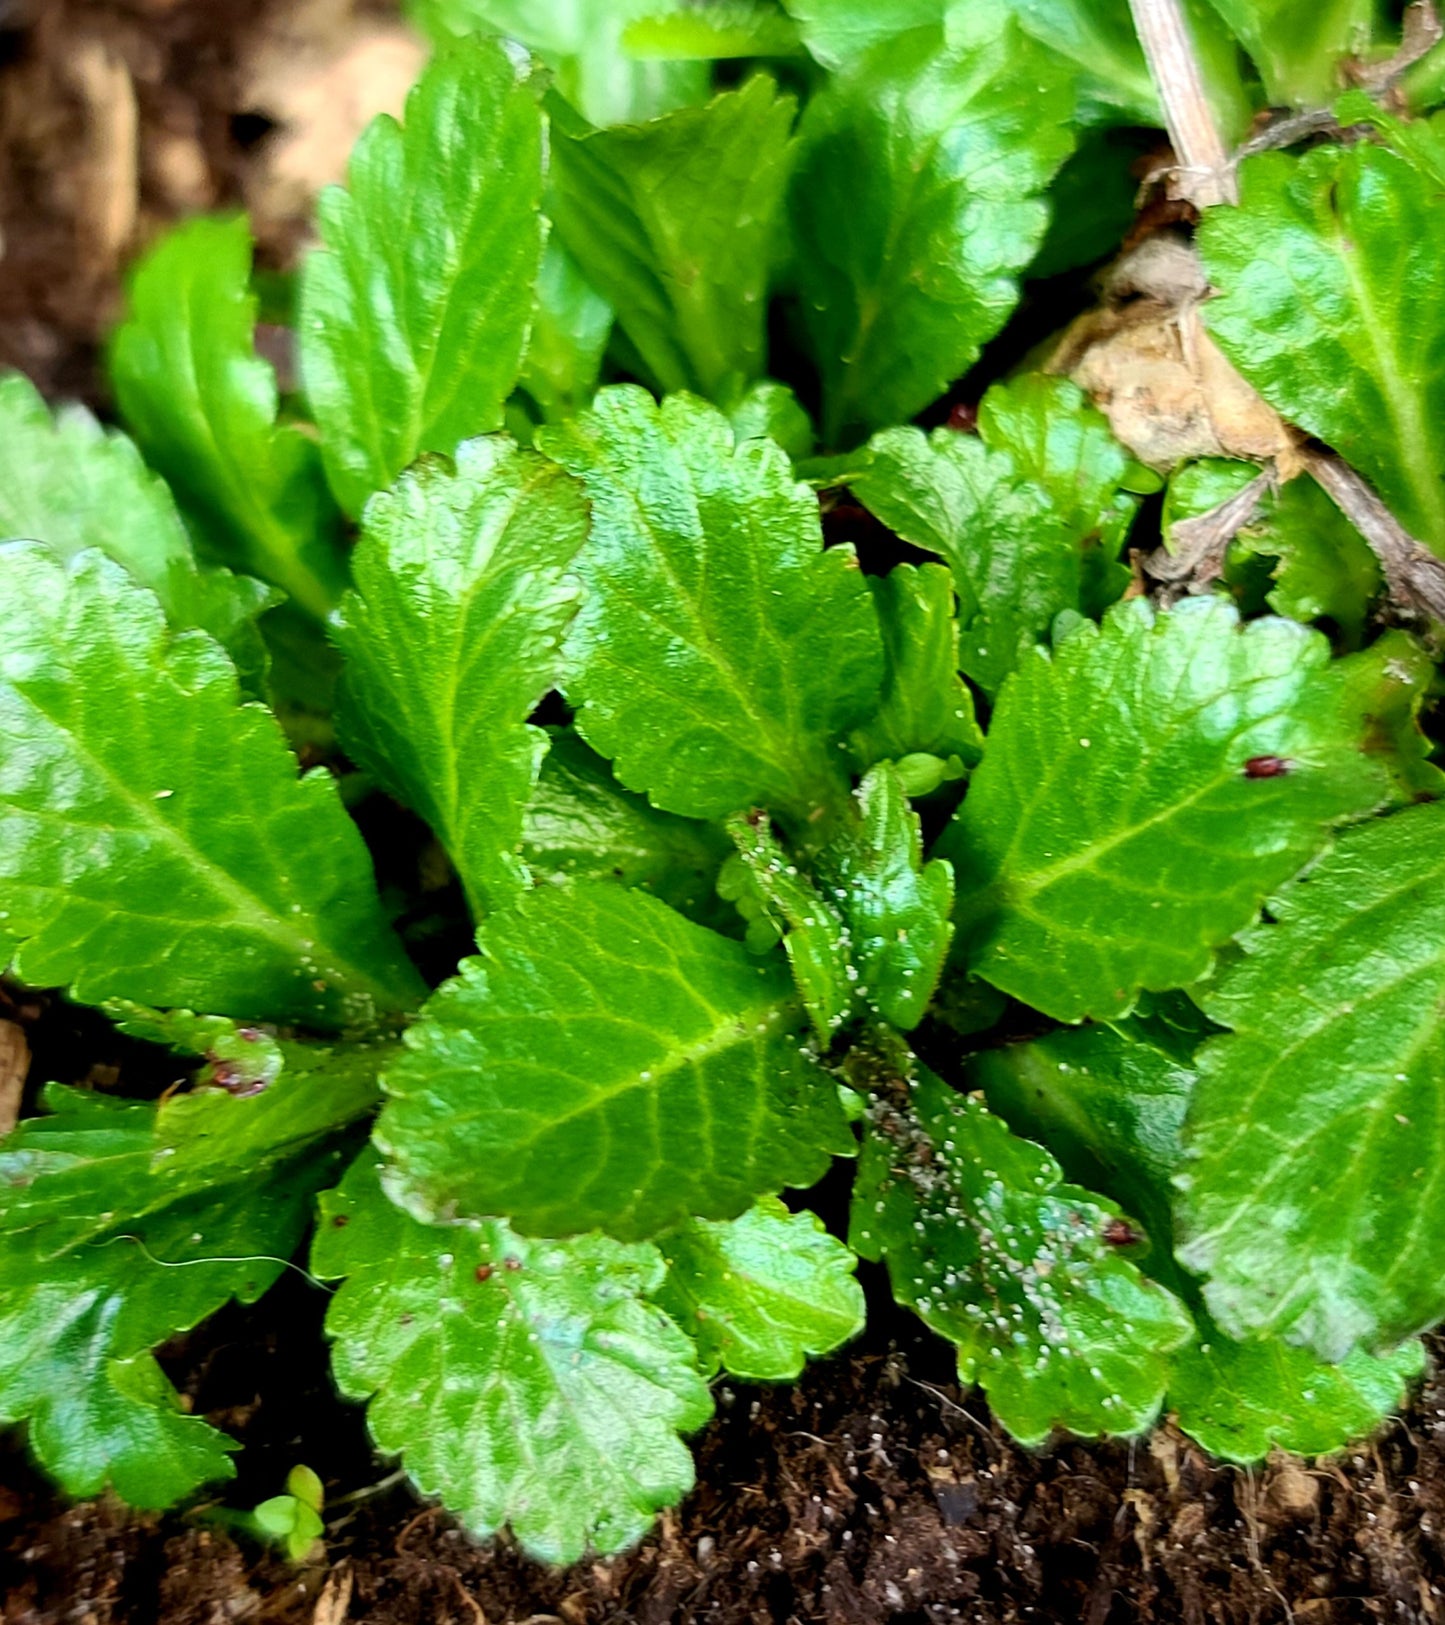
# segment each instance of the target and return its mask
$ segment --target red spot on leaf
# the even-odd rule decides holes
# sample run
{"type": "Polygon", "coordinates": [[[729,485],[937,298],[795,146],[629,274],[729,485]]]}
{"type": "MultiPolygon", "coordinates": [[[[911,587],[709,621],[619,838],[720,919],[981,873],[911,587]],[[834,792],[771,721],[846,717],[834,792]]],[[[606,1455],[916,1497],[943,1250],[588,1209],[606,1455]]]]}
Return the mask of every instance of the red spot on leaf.
{"type": "Polygon", "coordinates": [[[1244,775],[1250,779],[1264,779],[1283,776],[1289,773],[1293,765],[1288,759],[1272,755],[1261,755],[1247,760],[1244,765],[1244,775]]]}

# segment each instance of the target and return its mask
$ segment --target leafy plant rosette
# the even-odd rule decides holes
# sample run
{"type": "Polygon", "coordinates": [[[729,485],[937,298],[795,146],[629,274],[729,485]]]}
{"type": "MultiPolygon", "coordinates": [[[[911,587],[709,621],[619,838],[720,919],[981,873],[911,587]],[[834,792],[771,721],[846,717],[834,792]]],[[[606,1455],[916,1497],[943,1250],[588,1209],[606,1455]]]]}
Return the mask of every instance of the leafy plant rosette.
{"type": "MultiPolygon", "coordinates": [[[[404,112],[367,130],[299,274],[294,327],[304,394],[287,399],[255,348],[249,228],[235,217],[182,225],[140,263],[109,361],[125,435],[6,378],[0,389],[0,705],[0,931],[13,977],[103,1009],[130,1034],[173,1051],[183,1082],[154,1101],[50,1083],[0,1149],[0,1412],[64,1489],[166,1507],[231,1474],[232,1440],[182,1408],[153,1351],[230,1301],[258,1299],[308,1238],[340,1392],[364,1405],[375,1444],[481,1537],[508,1525],[528,1551],[559,1563],[628,1545],[687,1490],[715,1376],[780,1383],[861,1329],[860,1257],[942,1338],[1015,1438],[1139,1433],[1164,1411],[1221,1457],[1334,1450],[1398,1406],[1445,1306],[1445,811],[1431,751],[1432,649],[1412,630],[1382,625],[1382,575],[1366,539],[1301,478],[1263,498],[1218,581],[1172,605],[1121,561],[1157,520],[1141,500],[1169,477],[1164,528],[1240,490],[1257,470],[1219,459],[1146,470],[1072,382],[1029,370],[988,386],[972,432],[911,425],[977,363],[1033,276],[1097,259],[1130,223],[1127,126],[1158,121],[1152,85],[1122,6],[606,5],[579,35],[565,6],[434,2],[422,10],[442,42],[404,112]],[[827,1231],[804,1195],[842,1157],[856,1160],[847,1239],[827,1231]],[[861,560],[834,519],[869,515],[861,560]]],[[[1357,101],[1348,137],[1245,162],[1241,204],[1210,210],[1199,232],[1216,343],[1277,411],[1348,459],[1422,545],[1445,552],[1445,277],[1439,129],[1357,101]]],[[[1216,114],[1237,134],[1256,98],[1307,103],[1373,19],[1312,7],[1316,60],[1270,58],[1298,6],[1219,6],[1195,40],[1216,114]]]]}

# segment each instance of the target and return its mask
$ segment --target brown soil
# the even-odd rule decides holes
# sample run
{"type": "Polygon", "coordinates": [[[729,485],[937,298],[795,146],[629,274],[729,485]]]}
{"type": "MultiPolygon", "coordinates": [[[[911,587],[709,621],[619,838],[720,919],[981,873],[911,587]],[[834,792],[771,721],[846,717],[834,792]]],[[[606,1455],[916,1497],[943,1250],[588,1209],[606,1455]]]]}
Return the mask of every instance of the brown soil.
{"type": "MultiPolygon", "coordinates": [[[[814,1367],[795,1388],[721,1387],[719,1415],[699,1439],[699,1488],[635,1553],[558,1572],[531,1564],[504,1540],[478,1546],[437,1509],[420,1504],[369,1451],[359,1412],[332,1398],[318,1336],[322,1295],[293,1279],[258,1310],[222,1314],[170,1368],[196,1405],[246,1443],[226,1504],[245,1508],[278,1489],[290,1465],[304,1460],[327,1480],[328,1526],[324,1559],[299,1569],[225,1534],[207,1511],[160,1520],[102,1502],[64,1509],[15,1456],[0,1459],[0,1597],[7,1625],[214,1625],[239,1620],[390,1625],[614,1625],[714,1621],[729,1625],[913,1625],[917,1622],[1264,1622],[1436,1621],[1445,1569],[1445,1382],[1430,1382],[1410,1412],[1370,1447],[1315,1466],[1284,1458],[1252,1473],[1212,1465],[1171,1429],[1131,1444],[1066,1443],[1042,1453],[1023,1452],[999,1434],[981,1403],[960,1393],[939,1342],[894,1323],[896,1346],[876,1335],[849,1355],[814,1367]]],[[[888,1326],[884,1302],[875,1293],[875,1322],[888,1326]]]]}
{"type": "MultiPolygon", "coordinates": [[[[278,1491],[291,1465],[304,1460],[327,1481],[325,1558],[297,1570],[224,1530],[215,1507],[161,1520],[102,1502],[67,1509],[28,1467],[19,1441],[0,1446],[0,1605],[6,1625],[211,1625],[244,1620],[389,1625],[814,1621],[850,1625],[928,1621],[1191,1622],[1438,1620],[1445,1574],[1445,1382],[1433,1382],[1373,1446],[1316,1466],[1283,1459],[1253,1473],[1212,1466],[1170,1429],[1128,1445],[1064,1444],[1039,1454],[1016,1449],[953,1381],[943,1346],[891,1313],[875,1279],[870,1339],[787,1389],[721,1388],[719,1416],[698,1440],[699,1488],[635,1553],[557,1573],[536,1567],[503,1540],[478,1547],[372,1457],[360,1413],[335,1401],[324,1366],[320,1294],[291,1276],[257,1309],[227,1311],[171,1353],[168,1369],[192,1404],[246,1445],[224,1505],[243,1509],[278,1491]]],[[[284,264],[302,234],[310,193],[339,174],[353,134],[373,110],[396,106],[417,54],[380,0],[0,0],[0,363],[23,367],[48,393],[102,400],[96,349],[118,307],[122,265],[168,220],[197,209],[245,204],[271,264],[284,264]]],[[[67,1075],[119,1058],[89,1053],[67,1075]]]]}

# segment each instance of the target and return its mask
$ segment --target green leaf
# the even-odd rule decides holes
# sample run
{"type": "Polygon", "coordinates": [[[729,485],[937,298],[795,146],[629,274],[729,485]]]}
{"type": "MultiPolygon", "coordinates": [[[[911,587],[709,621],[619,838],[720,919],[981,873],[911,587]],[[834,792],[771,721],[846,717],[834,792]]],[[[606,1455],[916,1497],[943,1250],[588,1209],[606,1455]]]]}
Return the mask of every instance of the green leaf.
{"type": "Polygon", "coordinates": [[[53,418],[35,388],[19,374],[0,376],[0,539],[24,538],[43,542],[63,560],[89,547],[98,547],[158,597],[174,629],[202,628],[224,645],[246,677],[259,677],[265,654],[255,623],[258,614],[279,600],[279,595],[258,581],[222,569],[200,570],[181,518],[164,483],[146,469],[133,444],[118,432],[106,432],[82,406],[65,406],[53,418]]]}
{"type": "Polygon", "coordinates": [[[659,407],[641,389],[625,386],[604,390],[590,413],[538,436],[541,449],[583,480],[592,504],[592,532],[576,566],[587,592],[569,644],[573,674],[567,686],[582,737],[612,761],[620,781],[673,813],[715,818],[754,804],[801,822],[847,795],[842,751],[832,742],[872,712],[882,675],[882,643],[868,590],[851,548],[823,549],[816,498],[793,479],[785,456],[767,440],[737,443],[724,416],[691,396],[671,397],[659,407]]]}
{"type": "Polygon", "coordinates": [[[883,576],[869,578],[882,631],[886,664],[882,701],[877,714],[852,735],[852,744],[864,766],[923,752],[956,763],[959,770],[974,765],[982,754],[983,736],[976,719],[972,693],[959,677],[959,631],[954,612],[954,585],[950,571],[939,565],[914,566],[902,563],[883,576]]]}
{"type": "Polygon", "coordinates": [[[1207,973],[1213,951],[1250,923],[1263,899],[1321,849],[1331,825],[1379,805],[1386,791],[1383,771],[1364,757],[1358,732],[1342,715],[1325,639],[1290,622],[1268,619],[1241,625],[1233,606],[1219,598],[1195,598],[1158,617],[1141,598],[1121,604],[1098,631],[1086,622],[1053,653],[1027,657],[999,697],[983,762],[938,850],[954,862],[958,886],[959,948],[974,973],[1059,1020],[1104,1019],[1129,1011],[1139,992],[1187,986],[1207,973]]]}
{"type": "MultiPolygon", "coordinates": [[[[1372,603],[1380,593],[1381,577],[1377,559],[1365,541],[1313,479],[1297,478],[1260,498],[1256,515],[1235,537],[1235,555],[1272,559],[1274,584],[1267,596],[1269,606],[1279,614],[1304,622],[1326,617],[1337,625],[1347,643],[1354,648],[1362,641],[1372,603]]],[[[1165,504],[1164,529],[1167,539],[1175,523],[1216,508],[1258,476],[1256,464],[1210,458],[1183,466],[1171,477],[1165,504]]]]}
{"type": "Polygon", "coordinates": [[[815,444],[815,434],[812,422],[791,388],[774,380],[765,379],[753,383],[742,393],[724,402],[724,409],[739,443],[751,439],[767,438],[773,440],[795,461],[809,456],[815,444]]]}
{"type": "Polygon", "coordinates": [[[452,454],[463,439],[501,427],[504,403],[517,380],[532,318],[545,229],[541,212],[545,147],[536,76],[495,41],[473,40],[439,52],[408,97],[404,129],[386,114],[371,123],[352,153],[346,186],[322,193],[318,219],[324,248],[305,259],[301,280],[300,359],[331,486],[352,516],[423,451],[452,454]]]}
{"type": "Polygon", "coordinates": [[[1339,713],[1346,727],[1361,734],[1363,751],[1377,760],[1389,775],[1393,802],[1403,804],[1445,796],[1445,773],[1429,760],[1435,742],[1421,729],[1420,720],[1424,706],[1438,690],[1439,678],[1429,652],[1417,639],[1397,628],[1378,637],[1369,648],[1336,662],[1333,668],[1339,713]]]}
{"type": "Polygon", "coordinates": [[[476,1537],[491,1536],[506,1522],[530,1556],[556,1564],[574,1563],[591,1547],[606,1554],[630,1546],[646,1532],[657,1509],[674,1504],[693,1486],[693,1461],[677,1435],[703,1425],[713,1406],[688,1339],[662,1311],[644,1300],[660,1286],[664,1266],[655,1248],[586,1235],[565,1243],[524,1241],[499,1220],[439,1227],[421,1225],[391,1204],[381,1191],[374,1157],[362,1155],[338,1190],[325,1194],[311,1265],[321,1275],[345,1278],[326,1315],[336,1379],[345,1396],[368,1400],[368,1427],[380,1450],[399,1455],[421,1494],[439,1497],[476,1537]]]}
{"type": "Polygon", "coordinates": [[[183,1498],[209,1480],[231,1476],[231,1440],[186,1414],[149,1351],[178,1332],[191,1328],[232,1297],[251,1303],[273,1282],[307,1226],[313,1193],[338,1167],[337,1135],[375,1100],[375,1056],[285,1047],[299,1067],[251,1099],[204,1087],[155,1108],[51,1086],[44,1101],[53,1115],[27,1120],[0,1150],[0,1422],[29,1421],[31,1446],[41,1463],[71,1496],[95,1495],[109,1482],[130,1505],[159,1508],[183,1498]]]}
{"type": "Polygon", "coordinates": [[[588,406],[597,389],[603,357],[613,326],[613,309],[585,278],[578,264],[555,237],[548,237],[537,282],[535,314],[518,384],[536,404],[547,422],[562,421],[588,406]]]}
{"type": "Polygon", "coordinates": [[[1339,626],[1352,647],[1363,641],[1367,618],[1381,587],[1380,566],[1371,548],[1320,487],[1311,480],[1297,479],[1285,485],[1271,503],[1265,521],[1247,526],[1236,542],[1245,551],[1276,558],[1275,584],[1268,596],[1269,605],[1278,613],[1303,622],[1327,617],[1339,626]]]}
{"type": "Polygon", "coordinates": [[[788,13],[792,16],[810,53],[825,67],[835,71],[867,54],[874,47],[912,29],[941,22],[947,8],[946,0],[892,0],[886,5],[879,5],[876,0],[784,0],[788,13]]]}
{"type": "Polygon", "coordinates": [[[0,555],[0,616],[9,630],[0,649],[0,729],[6,738],[6,775],[0,791],[0,929],[22,942],[15,973],[36,986],[69,985],[82,1002],[117,996],[335,1028],[414,1008],[424,991],[379,910],[368,854],[324,770],[302,778],[275,720],[259,706],[238,704],[235,671],[220,649],[201,633],[168,635],[157,600],[96,551],[83,552],[67,568],[37,544],[10,544],[0,555]]]}
{"type": "Polygon", "coordinates": [[[564,576],[588,530],[582,488],[549,461],[498,437],[464,443],[454,462],[427,460],[369,503],[354,563],[356,590],[345,599],[337,638],[347,663],[341,680],[339,725],[342,741],[357,764],[426,820],[453,861],[477,916],[506,905],[528,881],[518,850],[525,813],[546,747],[546,734],[525,720],[562,675],[561,641],[577,605],[577,589],[564,576]]]}
{"type": "Polygon", "coordinates": [[[1241,167],[1241,206],[1210,211],[1198,238],[1206,270],[1220,294],[1205,307],[1210,331],[1225,354],[1266,400],[1293,423],[1324,440],[1371,480],[1402,525],[1437,552],[1445,552],[1445,375],[1445,285],[1433,249],[1445,227],[1445,197],[1438,182],[1390,152],[1365,144],[1348,148],[1322,147],[1297,158],[1275,153],[1254,158],[1241,167]]]}
{"type": "Polygon", "coordinates": [[[667,1275],[654,1298],[694,1340],[705,1372],[723,1371],[747,1381],[777,1382],[797,1379],[807,1359],[830,1353],[860,1332],[866,1319],[863,1293],[855,1278],[855,1255],[828,1233],[820,1220],[808,1210],[792,1215],[780,1200],[769,1196],[732,1221],[690,1220],[657,1242],[667,1262],[667,1275]]]}
{"type": "MultiPolygon", "coordinates": [[[[1336,121],[1342,129],[1365,123],[1377,132],[1385,144],[1419,171],[1439,184],[1445,184],[1445,121],[1438,113],[1429,118],[1400,119],[1386,112],[1364,90],[1352,90],[1337,98],[1333,110],[1336,121]]],[[[1429,64],[1441,54],[1437,49],[1426,53],[1400,81],[1399,89],[1412,100],[1415,71],[1431,72],[1429,64]]]]}
{"type": "Polygon", "coordinates": [[[718,902],[714,890],[720,865],[733,849],[725,835],[714,826],[664,813],[619,785],[604,762],[570,730],[551,730],[549,749],[525,817],[520,855],[536,880],[608,880],[644,890],[692,920],[716,927],[732,913],[718,902]]]}
{"type": "Polygon", "coordinates": [[[960,669],[992,695],[1028,647],[1046,635],[1061,611],[1087,612],[1097,596],[1116,597],[1126,578],[1121,575],[1108,590],[1114,560],[1100,557],[1099,537],[1114,528],[1111,511],[1133,467],[1103,418],[1074,385],[1034,374],[989,390],[980,406],[979,438],[942,428],[926,436],[917,429],[897,428],[875,435],[847,478],[855,497],[904,540],[947,559],[959,595],[960,669]]]}
{"type": "MultiPolygon", "coordinates": [[[[1008,0],[1022,27],[1035,39],[1078,68],[1080,117],[1089,122],[1158,126],[1164,119],[1139,45],[1128,0],[1008,0]]],[[[1244,139],[1258,99],[1243,82],[1238,46],[1206,0],[1184,0],[1182,10],[1189,41],[1213,118],[1227,141],[1244,139]]]]}
{"type": "Polygon", "coordinates": [[[1212,1322],[1192,1283],[1172,1266],[1171,1184],[1181,1159],[1180,1135],[1194,1081],[1192,1052],[1207,1028],[1182,998],[1171,1011],[1105,1028],[1088,1026],[973,1058],[968,1075],[1017,1131],[1040,1135],[1058,1152],[1070,1177],[1091,1182],[1124,1201],[1145,1220],[1152,1244],[1144,1266],[1186,1299],[1201,1335],[1174,1354],[1166,1402],[1180,1426],[1213,1454],[1241,1462],[1260,1460],[1274,1447],[1306,1454],[1332,1451],[1376,1428],[1402,1401],[1407,1384],[1423,1367],[1423,1349],[1413,1341],[1380,1359],[1357,1350],[1338,1366],[1276,1339],[1237,1342],[1212,1322]]]}
{"type": "Polygon", "coordinates": [[[1008,6],[1024,30],[1034,39],[1077,67],[1082,76],[1078,88],[1080,104],[1086,109],[1106,111],[1112,123],[1122,114],[1127,121],[1153,127],[1163,123],[1162,112],[1134,26],[1128,0],[1008,0],[1008,6]]]}
{"type": "Polygon", "coordinates": [[[628,54],[637,59],[709,61],[751,57],[787,57],[803,52],[798,30],[786,13],[764,0],[711,0],[706,7],[678,4],[671,10],[660,0],[655,13],[628,24],[622,39],[628,54]]]}
{"type": "Polygon", "coordinates": [[[857,973],[851,957],[851,937],[835,905],[821,897],[806,874],[802,873],[772,832],[766,813],[756,811],[731,817],[726,825],[752,886],[745,895],[725,870],[720,888],[725,896],[736,898],[745,915],[752,912],[748,905],[754,895],[761,914],[772,927],[773,940],[780,936],[800,995],[822,1045],[826,1046],[849,1012],[857,973]]]}
{"type": "Polygon", "coordinates": [[[438,43],[480,31],[507,35],[542,57],[554,74],[560,94],[591,123],[605,125],[644,120],[704,99],[710,79],[704,62],[644,60],[623,44],[630,25],[668,8],[657,0],[591,0],[580,6],[573,0],[407,0],[407,8],[438,43]]]}
{"type": "Polygon", "coordinates": [[[166,478],[193,520],[203,555],[277,585],[309,615],[323,619],[334,605],[346,576],[334,509],[325,489],[314,443],[301,428],[278,422],[278,389],[273,368],[254,352],[256,301],[250,284],[253,243],[246,219],[194,219],[171,232],[140,262],[130,285],[130,313],[112,338],[109,365],[119,411],[145,456],[166,478]]]}
{"type": "Polygon", "coordinates": [[[1442,1095],[1445,1079],[1440,1013],[1445,1004],[1444,806],[1420,805],[1351,832],[1312,871],[1270,902],[1271,921],[1245,934],[1242,954],[1203,998],[1207,1014],[1233,1031],[1204,1049],[1190,1121],[1179,1255],[1186,1267],[1206,1275],[1205,1296],[1215,1317],[1236,1336],[1278,1333],[1337,1361],[1358,1345],[1376,1351],[1436,1323],[1445,1312],[1445,1257],[1437,1242],[1445,1220],[1442,1095]]]}
{"type": "Polygon", "coordinates": [[[919,29],[883,45],[844,71],[812,100],[803,121],[792,199],[802,317],[824,382],[824,441],[835,446],[846,434],[907,420],[929,404],[976,360],[984,343],[1002,327],[1018,301],[1019,277],[1041,244],[1048,218],[1044,189],[1072,147],[1073,94],[1070,77],[1053,56],[1024,36],[1000,7],[960,10],[947,41],[937,29],[919,29]]]}
{"type": "Polygon", "coordinates": [[[729,1218],[782,1185],[810,1185],[851,1142],[832,1081],[799,1046],[802,1017],[781,961],[755,959],[744,947],[685,921],[653,898],[597,883],[536,891],[517,909],[486,922],[479,955],[433,997],[385,1082],[389,1099],[376,1133],[377,1143],[397,1164],[388,1185],[410,1208],[427,1215],[502,1214],[527,1233],[570,1234],[596,1227],[627,1241],[654,1235],[686,1217],[729,1218]]]}
{"type": "Polygon", "coordinates": [[[886,1258],[895,1296],[958,1346],[961,1381],[980,1382],[998,1419],[1024,1445],[1041,1444],[1055,1426],[1083,1434],[1139,1432],[1155,1418],[1164,1394],[1169,1353],[1193,1334],[1192,1321],[1170,1292],[1145,1278],[1104,1238],[1114,1212],[1088,1193],[1062,1183],[1058,1166],[1043,1148],[1016,1137],[976,1099],[956,1094],[922,1068],[916,1080],[897,1081],[873,1099],[854,1198],[851,1243],[865,1258],[886,1258]]]}
{"type": "Polygon", "coordinates": [[[1372,43],[1382,16],[1378,0],[1260,0],[1210,0],[1213,7],[1252,58],[1260,73],[1268,103],[1273,106],[1314,108],[1327,103],[1340,82],[1346,57],[1364,52],[1372,43]]]}
{"type": "Polygon", "coordinates": [[[859,823],[845,830],[818,854],[816,868],[826,896],[831,894],[848,927],[857,980],[857,994],[886,1021],[901,1030],[911,1030],[923,1016],[939,979],[952,934],[953,871],[943,859],[923,863],[920,827],[894,766],[885,762],[870,770],[856,792],[859,823]]]}
{"type": "Polygon", "coordinates": [[[558,232],[586,276],[615,309],[620,326],[642,361],[647,379],[664,391],[690,389],[717,398],[764,371],[766,292],[791,158],[790,133],[796,104],[763,75],[699,108],[684,108],[646,124],[608,129],[558,128],[551,209],[558,232]]]}
{"type": "Polygon", "coordinates": [[[1215,1457],[1244,1463],[1262,1460],[1273,1448],[1307,1456],[1329,1453],[1370,1434],[1403,1406],[1412,1384],[1426,1369],[1425,1348],[1415,1339],[1378,1358],[1356,1349],[1338,1364],[1327,1363],[1280,1340],[1235,1342],[1206,1326],[1201,1329],[1202,1341],[1178,1352],[1170,1379],[1168,1402],[1179,1425],[1215,1457]]]}

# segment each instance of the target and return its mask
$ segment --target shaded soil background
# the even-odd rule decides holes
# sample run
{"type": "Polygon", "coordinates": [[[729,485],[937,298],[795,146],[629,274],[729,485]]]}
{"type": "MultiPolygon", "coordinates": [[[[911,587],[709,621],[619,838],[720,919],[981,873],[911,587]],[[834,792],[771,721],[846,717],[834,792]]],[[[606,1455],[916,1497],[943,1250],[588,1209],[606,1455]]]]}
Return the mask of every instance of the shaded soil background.
{"type": "MultiPolygon", "coordinates": [[[[1168,1426],[1134,1443],[1018,1451],[953,1380],[947,1349],[889,1312],[878,1278],[865,1270],[876,1328],[847,1354],[813,1368],[795,1389],[721,1387],[718,1419],[699,1438],[699,1488],[635,1553],[557,1573],[530,1564],[504,1540],[478,1547],[372,1456],[360,1412],[334,1399],[320,1333],[325,1296],[292,1274],[256,1309],[232,1309],[165,1353],[165,1365],[192,1406],[245,1445],[223,1505],[243,1509],[276,1492],[298,1460],[320,1472],[328,1493],[325,1553],[297,1568],[226,1532],[216,1506],[169,1519],[129,1513],[107,1500],[68,1508],[29,1467],[19,1440],[0,1437],[0,1607],[7,1625],[218,1625],[241,1620],[389,1625],[653,1625],[689,1621],[910,1625],[920,1621],[1257,1622],[1437,1621],[1445,1576],[1445,1384],[1434,1380],[1375,1443],[1325,1463],[1280,1459],[1252,1472],[1213,1466],[1168,1426]]],[[[302,242],[314,190],[341,175],[351,141],[373,111],[397,108],[422,56],[389,7],[369,0],[0,0],[0,363],[25,369],[47,393],[105,404],[97,350],[120,305],[123,265],[169,220],[200,209],[250,209],[267,267],[285,268],[302,242]]],[[[107,1081],[132,1057],[124,1041],[50,1029],[46,1076],[107,1081]]]]}

